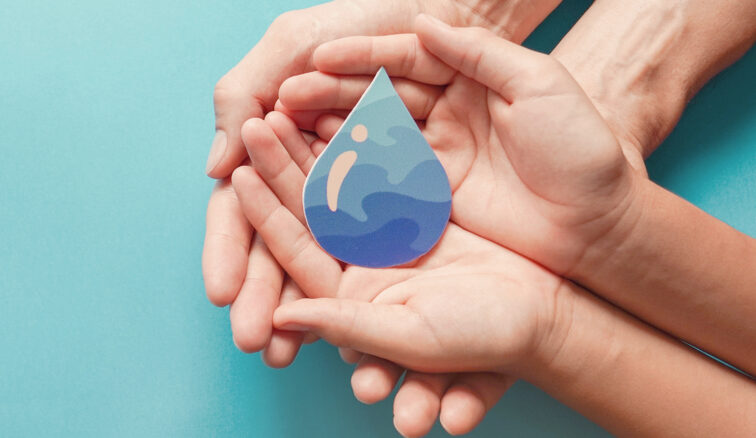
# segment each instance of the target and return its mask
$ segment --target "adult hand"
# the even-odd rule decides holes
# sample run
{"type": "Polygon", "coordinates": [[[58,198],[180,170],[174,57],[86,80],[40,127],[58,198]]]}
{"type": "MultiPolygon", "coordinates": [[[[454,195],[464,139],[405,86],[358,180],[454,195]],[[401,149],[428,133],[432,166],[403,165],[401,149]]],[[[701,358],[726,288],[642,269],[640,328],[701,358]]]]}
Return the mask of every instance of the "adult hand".
{"type": "MultiPolygon", "coordinates": [[[[483,25],[515,41],[522,41],[560,1],[554,0],[525,1],[521,0],[496,1],[452,0],[392,0],[380,2],[358,1],[335,1],[305,10],[286,13],[275,20],[262,39],[241,61],[218,82],[215,92],[216,135],[208,161],[207,173],[214,178],[225,178],[247,157],[240,133],[243,122],[251,118],[262,117],[276,102],[279,85],[290,76],[312,70],[311,54],[315,47],[324,42],[350,35],[377,35],[411,31],[413,18],[420,12],[428,12],[458,25],[483,25]],[[290,29],[308,30],[307,36],[290,29]]],[[[216,305],[223,306],[233,303],[238,296],[249,297],[243,311],[232,312],[232,327],[236,343],[245,351],[256,351],[268,344],[271,333],[268,323],[283,282],[273,264],[260,262],[260,267],[248,267],[248,255],[252,239],[252,232],[246,222],[228,180],[222,180],[213,192],[208,205],[206,239],[203,254],[203,270],[208,298],[216,305]],[[237,314],[248,322],[241,321],[237,314]]],[[[274,365],[286,365],[286,358],[276,358],[274,365]]]]}
{"type": "MultiPolygon", "coordinates": [[[[411,31],[412,20],[417,13],[426,12],[458,25],[482,25],[514,41],[520,42],[556,7],[560,0],[527,1],[523,0],[394,0],[379,2],[359,0],[332,2],[302,11],[286,13],[276,20],[260,42],[243,60],[219,81],[215,92],[216,126],[217,132],[208,161],[207,173],[214,178],[225,178],[244,159],[245,153],[240,137],[240,127],[245,120],[265,114],[275,102],[279,85],[289,76],[311,70],[311,53],[316,46],[326,41],[349,35],[363,34],[389,34],[411,31]],[[309,35],[294,34],[291,29],[308,29],[309,35]]],[[[254,239],[229,180],[225,179],[218,183],[208,204],[205,246],[203,253],[203,270],[208,298],[217,306],[231,305],[230,317],[235,344],[248,353],[265,348],[263,357],[270,366],[286,366],[294,359],[302,336],[272,330],[272,312],[280,301],[294,299],[301,295],[295,284],[285,279],[281,270],[258,239],[254,239]]],[[[465,406],[490,407],[498,397],[486,397],[487,402],[483,404],[469,401],[471,397],[453,397],[465,406]]],[[[433,395],[423,395],[428,405],[440,404],[440,391],[433,395]]],[[[417,405],[418,398],[408,397],[397,401],[398,405],[417,405]]],[[[369,382],[373,380],[371,372],[364,372],[362,381],[369,382]]],[[[474,388],[487,386],[475,382],[467,382],[474,388]]],[[[451,390],[453,394],[463,395],[467,392],[451,390]]],[[[448,412],[454,412],[451,401],[448,412]]],[[[370,385],[360,385],[357,378],[355,387],[370,385]]],[[[441,388],[437,381],[432,386],[441,388]]]]}

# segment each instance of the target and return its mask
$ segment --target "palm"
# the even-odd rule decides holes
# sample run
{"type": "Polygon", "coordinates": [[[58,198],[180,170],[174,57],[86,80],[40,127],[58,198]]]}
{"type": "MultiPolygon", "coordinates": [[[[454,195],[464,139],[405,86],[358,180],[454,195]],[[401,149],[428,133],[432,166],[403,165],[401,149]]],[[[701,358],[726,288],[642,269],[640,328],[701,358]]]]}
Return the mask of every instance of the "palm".
{"type": "MultiPolygon", "coordinates": [[[[265,120],[251,120],[245,128],[246,141],[254,147],[252,155],[257,171],[245,166],[234,173],[234,186],[249,219],[272,252],[296,283],[311,297],[340,297],[365,302],[398,299],[401,294],[412,298],[408,305],[421,314],[433,315],[432,309],[441,310],[443,303],[453,299],[452,294],[471,282],[464,275],[480,274],[481,280],[493,281],[494,268],[501,264],[506,268],[507,278],[498,277],[498,280],[525,285],[536,285],[556,281],[554,277],[532,263],[453,225],[448,230],[437,247],[413,264],[395,268],[378,270],[340,264],[319,248],[305,227],[301,201],[302,186],[313,157],[305,158],[297,165],[292,157],[309,150],[300,133],[290,120],[279,113],[271,113],[265,120]],[[414,295],[415,288],[443,291],[443,295],[435,298],[425,293],[414,295]],[[495,256],[494,248],[506,256],[495,256]]],[[[549,303],[549,299],[528,295],[532,300],[514,300],[523,304],[516,320],[512,320],[512,339],[520,341],[511,347],[512,352],[518,350],[529,339],[527,333],[532,332],[534,317],[540,314],[536,309],[549,303]]],[[[503,391],[508,385],[499,376],[485,377],[492,392],[503,391]]],[[[491,288],[481,285],[477,289],[478,294],[491,288]]],[[[444,320],[436,314],[435,322],[444,320]]]]}
{"type": "MultiPolygon", "coordinates": [[[[270,249],[286,270],[309,297],[324,297],[402,306],[413,317],[404,321],[420,321],[422,335],[408,338],[387,336],[391,351],[422,351],[423,355],[402,364],[419,371],[467,371],[490,370],[502,364],[496,358],[507,357],[516,360],[535,345],[553,312],[555,292],[561,279],[528,260],[451,223],[433,250],[410,265],[385,269],[373,269],[350,265],[343,266],[318,247],[301,222],[290,209],[283,206],[276,195],[251,168],[243,168],[234,173],[234,184],[243,204],[256,206],[249,214],[250,222],[260,233],[270,249]],[[459,362],[460,353],[464,349],[466,361],[459,362]],[[459,330],[459,327],[475,327],[475,330],[459,330]],[[482,316],[490,325],[479,324],[482,316]]],[[[404,330],[400,325],[390,330],[404,330]]]]}
{"type": "Polygon", "coordinates": [[[595,220],[606,214],[620,201],[623,194],[617,183],[627,165],[618,145],[582,94],[538,95],[509,104],[500,95],[462,75],[457,75],[446,88],[428,114],[425,123],[424,134],[438,155],[448,173],[453,192],[452,220],[469,230],[536,259],[558,272],[565,272],[575,262],[583,248],[570,238],[581,225],[591,223],[590,236],[580,236],[580,241],[592,239],[606,230],[595,226],[595,220]],[[591,133],[575,141],[575,132],[591,133]],[[596,185],[608,188],[597,193],[596,185]]]}
{"type": "Polygon", "coordinates": [[[374,303],[402,305],[420,320],[423,335],[395,339],[394,351],[424,351],[422,356],[406,355],[417,359],[402,364],[410,368],[428,372],[493,370],[502,366],[500,358],[520,358],[536,345],[541,336],[540,330],[549,325],[548,319],[555,305],[554,298],[560,279],[532,262],[451,224],[442,239],[432,253],[421,259],[415,267],[400,269],[403,279],[381,290],[370,300],[374,303]],[[417,345],[423,341],[428,345],[417,345]]]}

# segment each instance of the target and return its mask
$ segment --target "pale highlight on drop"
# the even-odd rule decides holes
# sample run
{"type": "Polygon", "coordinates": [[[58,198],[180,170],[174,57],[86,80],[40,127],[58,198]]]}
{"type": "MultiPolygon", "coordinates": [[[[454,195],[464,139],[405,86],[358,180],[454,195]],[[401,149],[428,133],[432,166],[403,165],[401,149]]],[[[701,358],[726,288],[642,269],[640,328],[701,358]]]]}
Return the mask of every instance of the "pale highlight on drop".
{"type": "Polygon", "coordinates": [[[354,126],[351,132],[351,137],[355,142],[362,143],[367,139],[368,135],[368,131],[366,126],[362,124],[358,124],[354,126]]]}
{"type": "MultiPolygon", "coordinates": [[[[357,152],[353,150],[348,150],[339,155],[334,161],[329,172],[327,180],[326,195],[328,207],[332,211],[336,211],[338,207],[338,197],[343,182],[347,174],[354,164],[357,158],[357,152]]],[[[351,134],[354,138],[354,129],[351,134]]]]}

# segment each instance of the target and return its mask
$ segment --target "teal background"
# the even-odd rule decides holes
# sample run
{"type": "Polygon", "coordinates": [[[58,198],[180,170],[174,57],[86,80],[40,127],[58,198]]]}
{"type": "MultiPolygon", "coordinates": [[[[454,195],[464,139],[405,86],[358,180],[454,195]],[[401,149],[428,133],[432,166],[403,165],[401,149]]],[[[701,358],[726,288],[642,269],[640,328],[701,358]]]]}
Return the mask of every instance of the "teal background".
{"type": "MultiPolygon", "coordinates": [[[[3,2],[0,15],[0,422],[1,436],[256,436],[260,437],[393,436],[390,401],[364,407],[353,398],[348,385],[350,367],[341,362],[332,348],[322,343],[307,347],[293,366],[283,371],[266,369],[257,355],[242,355],[232,345],[227,310],[214,308],[205,299],[200,269],[205,205],[213,183],[202,174],[213,133],[212,91],[215,81],[255,44],[274,17],[286,10],[315,4],[306,0],[202,2],[188,1],[49,1],[3,2]]],[[[751,53],[708,85],[692,102],[678,128],[648,163],[653,179],[745,232],[756,236],[756,52],[751,53]]],[[[606,436],[600,428],[526,383],[517,383],[471,436],[606,436]]],[[[542,50],[552,47],[589,4],[588,0],[566,2],[527,43],[542,50]]],[[[445,436],[438,425],[430,436],[445,436]]]]}

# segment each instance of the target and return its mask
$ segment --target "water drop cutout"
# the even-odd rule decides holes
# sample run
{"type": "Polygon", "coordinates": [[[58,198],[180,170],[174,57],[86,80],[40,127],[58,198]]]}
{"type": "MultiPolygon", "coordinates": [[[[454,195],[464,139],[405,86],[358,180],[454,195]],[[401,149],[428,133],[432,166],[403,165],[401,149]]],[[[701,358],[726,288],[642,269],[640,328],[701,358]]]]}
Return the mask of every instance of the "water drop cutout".
{"type": "Polygon", "coordinates": [[[416,259],[429,251],[439,240],[448,222],[451,209],[451,192],[447,175],[432,149],[419,130],[416,123],[394,88],[385,70],[381,68],[343,124],[314,164],[305,182],[303,193],[303,203],[307,224],[317,243],[332,256],[346,263],[375,268],[400,265],[416,259]]]}

